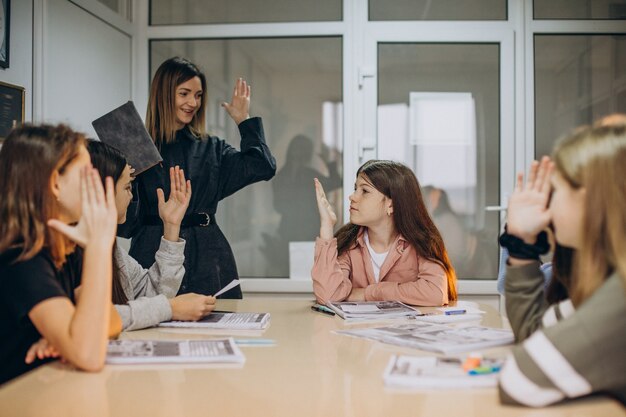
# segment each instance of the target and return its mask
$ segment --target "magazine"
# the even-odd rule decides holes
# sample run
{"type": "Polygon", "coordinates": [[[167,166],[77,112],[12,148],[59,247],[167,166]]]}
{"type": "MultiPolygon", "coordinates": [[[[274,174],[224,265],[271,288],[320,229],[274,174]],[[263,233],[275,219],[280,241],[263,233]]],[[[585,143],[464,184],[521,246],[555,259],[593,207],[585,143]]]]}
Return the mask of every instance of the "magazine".
{"type": "Polygon", "coordinates": [[[486,373],[473,375],[463,369],[462,359],[450,357],[418,357],[402,355],[398,356],[392,355],[383,376],[385,385],[393,387],[414,388],[470,388],[493,387],[497,386],[499,370],[503,363],[502,359],[482,359],[483,367],[488,364],[492,371],[486,373]]]}
{"type": "Polygon", "coordinates": [[[341,317],[345,320],[365,320],[399,318],[404,318],[421,314],[419,310],[397,301],[373,301],[371,302],[329,302],[327,305],[341,317]]]}
{"type": "Polygon", "coordinates": [[[129,340],[129,339],[110,341],[108,345],[106,363],[111,364],[134,364],[157,363],[243,363],[246,359],[231,337],[222,339],[169,341],[165,340],[129,340]]]}
{"type": "Polygon", "coordinates": [[[169,321],[160,323],[159,327],[197,328],[236,330],[264,330],[269,326],[270,320],[270,313],[242,313],[219,312],[212,313],[204,317],[197,321],[169,321]]]}
{"type": "Polygon", "coordinates": [[[445,353],[470,351],[497,346],[510,344],[514,342],[514,334],[509,330],[478,326],[454,327],[447,325],[422,322],[415,323],[368,328],[349,330],[335,331],[339,334],[370,339],[393,345],[445,353]]]}

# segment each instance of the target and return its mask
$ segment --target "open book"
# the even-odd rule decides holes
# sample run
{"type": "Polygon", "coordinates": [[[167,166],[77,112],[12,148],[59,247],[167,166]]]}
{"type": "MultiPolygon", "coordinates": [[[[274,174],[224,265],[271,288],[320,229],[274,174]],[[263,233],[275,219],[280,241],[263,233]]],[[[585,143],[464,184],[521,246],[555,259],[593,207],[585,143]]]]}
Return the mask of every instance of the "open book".
{"type": "Polygon", "coordinates": [[[397,301],[373,301],[371,302],[328,302],[327,305],[341,317],[346,320],[364,320],[379,319],[401,318],[409,316],[415,316],[420,314],[419,310],[397,301]]]}
{"type": "MultiPolygon", "coordinates": [[[[461,360],[457,358],[443,357],[431,357],[397,356],[392,356],[384,373],[384,381],[386,386],[409,388],[464,388],[493,387],[497,385],[498,379],[498,373],[494,372],[487,374],[471,375],[463,369],[461,360]]],[[[502,364],[502,360],[492,360],[494,369],[498,369],[502,364]]]]}
{"type": "Polygon", "coordinates": [[[270,322],[270,313],[218,313],[210,314],[197,321],[167,321],[159,324],[160,327],[195,328],[221,329],[230,330],[263,330],[267,328],[270,322]]]}
{"type": "Polygon", "coordinates": [[[245,357],[235,344],[232,338],[225,338],[221,339],[168,341],[164,340],[122,340],[108,341],[106,364],[134,364],[157,363],[241,363],[245,362],[245,357]]]}
{"type": "Polygon", "coordinates": [[[513,343],[514,339],[513,333],[509,330],[477,326],[454,327],[450,325],[435,324],[422,322],[349,330],[336,331],[336,333],[351,336],[365,338],[395,345],[431,351],[446,353],[470,351],[513,343]]]}

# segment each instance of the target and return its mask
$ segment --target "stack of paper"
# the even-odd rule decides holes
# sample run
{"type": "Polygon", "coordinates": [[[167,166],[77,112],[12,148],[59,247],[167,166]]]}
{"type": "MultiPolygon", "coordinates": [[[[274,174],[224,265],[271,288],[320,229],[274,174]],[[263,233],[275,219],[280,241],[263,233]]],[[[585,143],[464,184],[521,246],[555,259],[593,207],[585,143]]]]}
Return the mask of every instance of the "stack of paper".
{"type": "Polygon", "coordinates": [[[120,340],[110,341],[108,346],[106,362],[110,364],[134,364],[157,363],[241,363],[245,362],[245,357],[235,344],[232,338],[222,339],[166,341],[158,340],[120,340]]]}
{"type": "Polygon", "coordinates": [[[470,375],[463,369],[461,360],[456,358],[399,356],[392,356],[384,373],[384,381],[387,386],[411,388],[461,388],[492,387],[496,386],[498,373],[492,373],[480,375],[470,375]]]}
{"type": "Polygon", "coordinates": [[[327,305],[341,317],[346,320],[363,320],[399,318],[405,318],[411,316],[415,316],[421,314],[418,310],[400,302],[396,301],[374,301],[370,302],[329,302],[327,305]]]}
{"type": "Polygon", "coordinates": [[[218,329],[227,330],[264,330],[269,326],[270,320],[270,313],[212,313],[197,321],[169,321],[160,323],[159,327],[198,328],[218,329]]]}
{"type": "Polygon", "coordinates": [[[445,325],[417,322],[415,323],[349,330],[335,331],[339,334],[376,340],[381,342],[400,346],[445,353],[469,351],[513,343],[515,335],[509,330],[499,329],[480,326],[454,327],[449,325],[445,325]]]}

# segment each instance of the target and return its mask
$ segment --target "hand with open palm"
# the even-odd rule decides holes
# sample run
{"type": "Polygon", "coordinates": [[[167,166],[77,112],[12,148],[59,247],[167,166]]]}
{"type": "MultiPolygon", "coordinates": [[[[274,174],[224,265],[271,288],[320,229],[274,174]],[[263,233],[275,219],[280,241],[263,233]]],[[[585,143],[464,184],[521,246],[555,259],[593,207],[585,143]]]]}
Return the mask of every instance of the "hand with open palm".
{"type": "Polygon", "coordinates": [[[230,103],[223,102],[221,105],[226,109],[232,119],[238,124],[249,118],[249,112],[251,88],[243,78],[238,78],[235,84],[232,97],[230,103]]]}
{"type": "Polygon", "coordinates": [[[316,177],[314,180],[317,204],[320,216],[320,238],[329,240],[333,238],[333,230],[337,221],[337,217],[325,194],[323,187],[319,180],[316,177]]]}
{"type": "Polygon", "coordinates": [[[192,192],[190,180],[185,180],[184,171],[177,166],[170,168],[170,194],[168,200],[165,201],[164,191],[160,188],[157,189],[158,207],[159,216],[163,222],[164,228],[164,239],[177,242],[179,238],[180,226],[190,202],[192,192]]]}
{"type": "Polygon", "coordinates": [[[553,164],[548,157],[544,157],[541,162],[533,161],[529,171],[527,180],[525,185],[523,173],[518,173],[515,189],[509,200],[507,218],[507,232],[523,240],[528,244],[534,244],[539,233],[548,227],[551,220],[548,204],[551,190],[550,180],[553,169],[553,164]]]}

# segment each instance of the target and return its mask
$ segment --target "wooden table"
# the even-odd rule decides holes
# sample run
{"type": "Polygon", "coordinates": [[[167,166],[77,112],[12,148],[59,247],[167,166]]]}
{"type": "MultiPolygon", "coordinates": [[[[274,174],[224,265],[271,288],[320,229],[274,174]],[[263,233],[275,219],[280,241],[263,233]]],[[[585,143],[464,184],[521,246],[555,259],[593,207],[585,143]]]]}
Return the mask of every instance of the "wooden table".
{"type": "MultiPolygon", "coordinates": [[[[422,351],[386,345],[366,340],[337,335],[330,331],[350,327],[339,318],[310,311],[311,302],[268,298],[218,302],[218,309],[237,311],[270,311],[272,325],[261,336],[277,341],[275,346],[242,346],[247,361],[242,366],[172,365],[106,366],[102,373],[90,374],[74,370],[69,366],[54,362],[14,380],[0,388],[0,416],[78,416],[148,416],[152,417],[237,416],[317,416],[324,417],[347,416],[386,416],[391,417],[414,416],[485,417],[519,416],[536,417],[565,416],[625,416],[626,412],[617,401],[601,397],[589,398],[538,410],[500,405],[496,389],[410,391],[386,388],[383,383],[382,374],[391,355],[395,353],[430,355],[422,351]]],[[[213,331],[190,329],[149,329],[122,334],[123,338],[193,339],[216,335],[213,331]]],[[[487,311],[482,324],[502,328],[503,321],[498,312],[487,306],[480,307],[487,311]]],[[[505,354],[508,348],[492,349],[491,354],[505,354]]],[[[248,334],[234,336],[250,338],[248,334]]]]}

